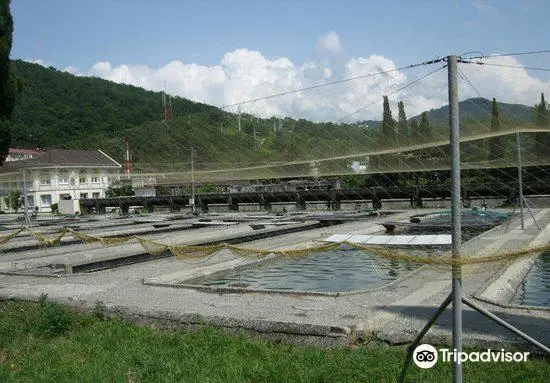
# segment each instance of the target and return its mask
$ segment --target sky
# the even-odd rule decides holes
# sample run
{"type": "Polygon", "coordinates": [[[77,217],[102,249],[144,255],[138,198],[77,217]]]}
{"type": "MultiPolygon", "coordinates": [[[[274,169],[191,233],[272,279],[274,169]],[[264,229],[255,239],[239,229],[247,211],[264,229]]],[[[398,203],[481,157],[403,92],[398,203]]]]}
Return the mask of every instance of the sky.
{"type": "MultiPolygon", "coordinates": [[[[14,33],[11,57],[50,66],[81,76],[93,76],[155,90],[167,89],[168,93],[221,107],[249,100],[378,72],[391,72],[339,84],[242,105],[242,110],[264,116],[291,116],[323,121],[348,121],[381,117],[381,107],[372,107],[382,95],[389,95],[391,102],[404,101],[409,116],[446,104],[446,74],[443,69],[411,85],[407,85],[441,67],[442,63],[410,69],[395,69],[454,54],[490,55],[550,49],[545,28],[550,9],[550,2],[545,0],[501,1],[286,1],[257,1],[93,0],[12,0],[11,9],[14,20],[14,33]]],[[[460,68],[473,87],[462,79],[461,99],[478,95],[502,101],[532,105],[539,101],[541,91],[550,93],[550,72],[515,68],[461,64],[460,68]]],[[[536,55],[506,56],[483,60],[487,63],[550,68],[550,53],[536,55]]]]}

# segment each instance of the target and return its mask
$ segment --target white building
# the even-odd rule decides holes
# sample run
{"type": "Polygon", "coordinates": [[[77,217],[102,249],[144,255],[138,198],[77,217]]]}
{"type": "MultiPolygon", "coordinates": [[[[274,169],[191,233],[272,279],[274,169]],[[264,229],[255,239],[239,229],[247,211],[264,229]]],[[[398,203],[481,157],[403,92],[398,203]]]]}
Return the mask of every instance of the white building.
{"type": "Polygon", "coordinates": [[[100,150],[71,150],[53,149],[33,153],[32,158],[6,162],[0,167],[0,210],[7,212],[10,209],[6,206],[5,199],[11,191],[19,190],[22,194],[24,190],[23,183],[25,179],[27,187],[27,197],[29,208],[34,211],[37,206],[39,212],[50,212],[52,204],[58,203],[61,199],[66,200],[70,199],[75,200],[94,198],[104,198],[106,189],[115,182],[120,180],[120,171],[122,166],[100,150]]]}
{"type": "Polygon", "coordinates": [[[30,159],[39,156],[43,152],[39,150],[25,149],[13,148],[9,148],[7,157],[6,157],[4,161],[7,162],[30,159]]]}

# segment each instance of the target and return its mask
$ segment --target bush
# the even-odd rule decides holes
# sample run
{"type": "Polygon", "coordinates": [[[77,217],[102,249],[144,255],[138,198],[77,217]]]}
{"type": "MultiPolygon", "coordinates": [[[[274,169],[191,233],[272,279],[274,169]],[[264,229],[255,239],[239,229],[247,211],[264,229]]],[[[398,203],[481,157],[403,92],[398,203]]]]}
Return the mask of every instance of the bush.
{"type": "Polygon", "coordinates": [[[73,324],[73,319],[70,312],[55,302],[47,300],[47,295],[43,294],[38,301],[37,312],[36,333],[47,337],[51,337],[61,335],[70,330],[73,324]]]}

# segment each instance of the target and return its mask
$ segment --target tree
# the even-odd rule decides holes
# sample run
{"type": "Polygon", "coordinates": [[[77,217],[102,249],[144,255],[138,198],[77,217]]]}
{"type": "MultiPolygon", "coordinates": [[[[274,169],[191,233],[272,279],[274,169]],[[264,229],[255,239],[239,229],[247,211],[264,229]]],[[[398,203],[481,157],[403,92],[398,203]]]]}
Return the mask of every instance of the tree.
{"type": "Polygon", "coordinates": [[[536,125],[542,127],[546,126],[548,123],[548,105],[546,101],[545,100],[544,93],[541,93],[541,102],[535,106],[536,110],[536,115],[535,117],[536,125]]]}
{"type": "MultiPolygon", "coordinates": [[[[535,126],[542,128],[547,128],[549,124],[548,123],[548,105],[545,100],[544,93],[541,93],[541,100],[539,104],[535,105],[535,126]]],[[[547,153],[550,147],[550,133],[546,132],[538,132],[535,137],[537,154],[542,155],[547,153]]]]}
{"type": "Polygon", "coordinates": [[[409,141],[409,129],[405,112],[404,104],[401,100],[398,103],[398,118],[397,129],[398,143],[406,145],[409,141]]]}
{"type": "Polygon", "coordinates": [[[14,76],[10,72],[10,63],[9,56],[11,51],[13,27],[13,21],[10,10],[10,4],[11,0],[4,0],[0,2],[0,167],[8,153],[8,150],[11,143],[10,117],[14,107],[16,84],[14,76]]]}
{"type": "Polygon", "coordinates": [[[416,120],[412,120],[410,126],[411,135],[410,136],[412,145],[413,144],[418,144],[420,140],[420,134],[419,125],[417,121],[416,120]]]}
{"type": "Polygon", "coordinates": [[[430,123],[428,119],[427,114],[426,112],[423,112],[421,116],[421,122],[420,120],[419,130],[420,140],[424,141],[425,142],[430,142],[432,139],[432,133],[430,123]]]}
{"type": "MultiPolygon", "coordinates": [[[[386,148],[390,148],[395,146],[395,121],[392,116],[391,110],[389,105],[389,101],[387,96],[383,96],[383,116],[380,135],[379,136],[378,144],[380,149],[386,148]]],[[[377,165],[391,165],[393,162],[393,155],[381,155],[379,159],[381,163],[377,165]]]]}
{"type": "Polygon", "coordinates": [[[110,198],[122,196],[132,196],[135,194],[131,185],[123,185],[119,187],[110,186],[106,189],[105,194],[107,198],[110,198]]]}
{"type": "Polygon", "coordinates": [[[5,199],[6,204],[10,207],[9,208],[17,213],[20,208],[21,208],[23,203],[22,199],[22,195],[20,191],[18,190],[14,190],[16,191],[11,191],[5,199]]]}
{"type": "MultiPolygon", "coordinates": [[[[502,140],[501,136],[490,137],[489,144],[489,160],[494,160],[502,158],[504,155],[504,149],[502,140]]],[[[492,105],[491,131],[491,133],[497,133],[500,129],[500,122],[498,108],[498,104],[495,98],[493,98],[492,105]]]]}

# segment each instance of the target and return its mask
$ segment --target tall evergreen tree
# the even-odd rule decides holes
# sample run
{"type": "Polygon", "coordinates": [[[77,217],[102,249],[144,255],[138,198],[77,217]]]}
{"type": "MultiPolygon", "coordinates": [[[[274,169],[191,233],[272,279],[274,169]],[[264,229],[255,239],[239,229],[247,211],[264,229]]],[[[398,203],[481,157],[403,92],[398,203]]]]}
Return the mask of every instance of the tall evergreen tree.
{"type": "Polygon", "coordinates": [[[410,134],[411,144],[418,144],[420,141],[420,134],[418,121],[414,120],[412,120],[410,126],[410,134]]]}
{"type": "Polygon", "coordinates": [[[421,119],[419,127],[420,140],[424,142],[430,142],[432,139],[432,133],[430,123],[428,119],[427,114],[426,112],[422,112],[421,119]]]}
{"type": "Polygon", "coordinates": [[[543,127],[547,125],[548,125],[548,105],[546,101],[545,100],[544,93],[541,93],[541,99],[540,103],[536,105],[536,122],[537,126],[543,127]]]}
{"type": "Polygon", "coordinates": [[[16,89],[14,76],[10,72],[10,62],[9,57],[11,50],[12,43],[13,21],[10,11],[10,4],[11,0],[2,0],[0,3],[0,165],[2,165],[3,161],[8,153],[8,150],[11,142],[10,117],[14,107],[15,95],[15,89],[16,89]]]}
{"type": "MultiPolygon", "coordinates": [[[[395,120],[393,119],[389,103],[388,97],[384,95],[383,102],[383,116],[381,130],[379,137],[379,148],[390,148],[395,147],[395,140],[396,136],[395,131],[395,120]]],[[[392,155],[384,155],[379,157],[381,162],[378,166],[392,165],[394,156],[392,155]]]]}
{"type": "Polygon", "coordinates": [[[406,146],[409,142],[409,129],[406,116],[404,105],[403,101],[398,101],[398,118],[397,129],[398,143],[406,146]]]}
{"type": "MultiPolygon", "coordinates": [[[[489,141],[489,160],[494,160],[503,158],[504,152],[503,141],[501,136],[497,136],[495,137],[491,137],[489,141]]],[[[498,104],[495,98],[493,98],[492,105],[491,131],[491,133],[497,133],[500,129],[500,122],[498,108],[498,104]]]]}
{"type": "MultiPolygon", "coordinates": [[[[537,127],[544,128],[549,128],[548,105],[545,100],[544,93],[541,93],[541,100],[539,104],[535,105],[535,123],[537,127]]],[[[550,148],[550,133],[546,132],[538,132],[535,137],[536,143],[536,150],[539,155],[547,155],[550,148]]]]}

